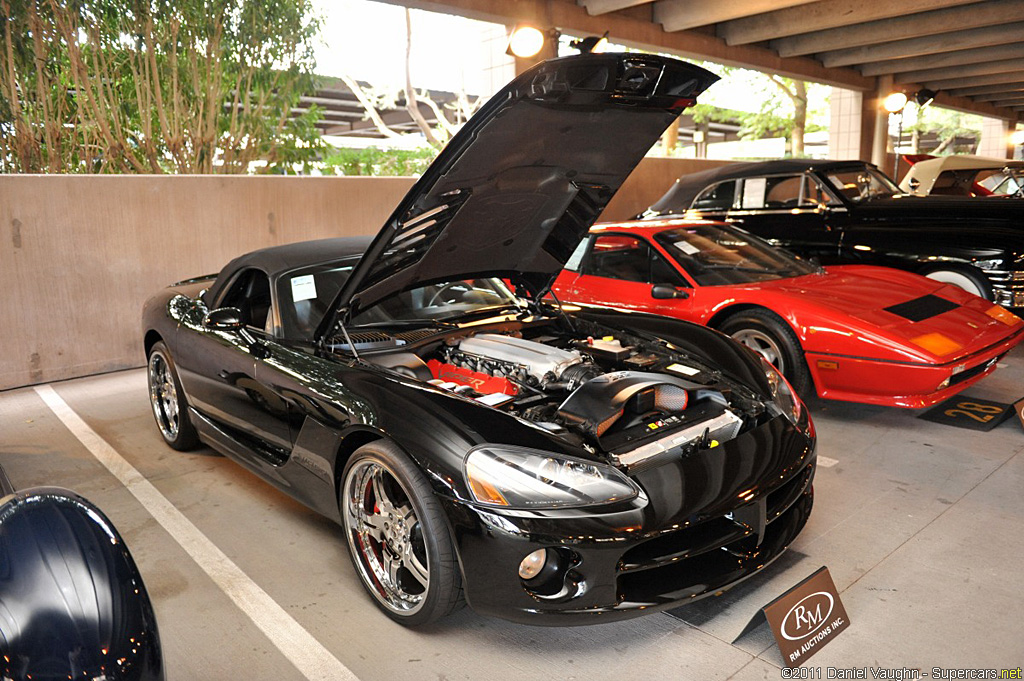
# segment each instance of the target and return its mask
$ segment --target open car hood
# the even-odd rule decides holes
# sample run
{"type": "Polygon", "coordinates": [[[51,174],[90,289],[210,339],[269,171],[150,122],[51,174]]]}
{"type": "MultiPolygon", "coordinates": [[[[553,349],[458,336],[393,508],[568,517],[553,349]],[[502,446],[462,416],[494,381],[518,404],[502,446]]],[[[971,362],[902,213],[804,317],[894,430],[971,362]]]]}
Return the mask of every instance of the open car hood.
{"type": "Polygon", "coordinates": [[[496,94],[455,135],[397,207],[353,271],[317,333],[322,337],[338,319],[353,315],[395,293],[432,282],[494,276],[512,279],[536,293],[548,287],[609,200],[669,124],[719,77],[701,68],[671,58],[642,54],[594,54],[550,60],[529,69],[496,94]]]}

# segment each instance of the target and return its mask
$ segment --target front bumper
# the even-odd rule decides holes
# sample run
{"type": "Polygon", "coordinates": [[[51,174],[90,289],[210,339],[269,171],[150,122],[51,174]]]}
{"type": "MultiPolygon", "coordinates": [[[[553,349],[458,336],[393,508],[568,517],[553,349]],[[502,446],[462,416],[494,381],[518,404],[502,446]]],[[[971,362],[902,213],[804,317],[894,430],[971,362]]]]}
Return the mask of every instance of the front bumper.
{"type": "Polygon", "coordinates": [[[994,371],[998,362],[1003,356],[1024,339],[1024,328],[1000,341],[979,351],[945,364],[905,363],[810,352],[806,352],[806,360],[819,396],[823,398],[908,408],[919,408],[932,406],[962,391],[994,371]]]}
{"type": "Polygon", "coordinates": [[[993,302],[1009,308],[1024,308],[1024,271],[992,270],[983,270],[992,287],[993,297],[993,302]]]}
{"type": "Polygon", "coordinates": [[[451,499],[445,502],[457,544],[467,602],[479,613],[534,625],[580,625],[610,622],[670,608],[723,591],[763,569],[784,552],[806,523],[813,503],[814,439],[778,418],[716,448],[645,471],[634,478],[647,492],[647,502],[609,511],[582,510],[553,512],[496,512],[451,499]],[[555,587],[539,590],[519,577],[517,569],[524,556],[540,548],[549,548],[549,556],[556,556],[560,566],[555,587]]]}

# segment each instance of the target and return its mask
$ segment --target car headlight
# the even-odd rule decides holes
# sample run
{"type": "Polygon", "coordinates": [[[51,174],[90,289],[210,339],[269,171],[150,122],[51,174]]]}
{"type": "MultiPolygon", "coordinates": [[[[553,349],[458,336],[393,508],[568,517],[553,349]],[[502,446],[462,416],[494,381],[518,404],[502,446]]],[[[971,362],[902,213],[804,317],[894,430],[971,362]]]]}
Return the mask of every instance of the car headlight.
{"type": "Polygon", "coordinates": [[[783,375],[770,363],[762,357],[761,362],[770,387],[774,406],[795,426],[799,425],[803,414],[804,406],[802,402],[783,375]]]}
{"type": "Polygon", "coordinates": [[[469,489],[476,502],[484,505],[514,509],[546,509],[582,507],[629,500],[637,497],[641,492],[627,477],[612,467],[572,457],[512,446],[484,445],[471,450],[465,461],[465,474],[469,489]]]}
{"type": "Polygon", "coordinates": [[[1004,261],[1001,257],[996,259],[980,260],[973,261],[972,264],[976,267],[985,270],[993,270],[1002,268],[1004,261]]]}

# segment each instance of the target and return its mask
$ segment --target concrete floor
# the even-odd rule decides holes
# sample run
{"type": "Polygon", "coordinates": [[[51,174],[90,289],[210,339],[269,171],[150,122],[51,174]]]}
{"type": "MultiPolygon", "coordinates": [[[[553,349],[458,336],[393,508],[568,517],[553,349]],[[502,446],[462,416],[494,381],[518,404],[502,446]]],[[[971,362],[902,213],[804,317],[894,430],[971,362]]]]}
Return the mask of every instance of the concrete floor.
{"type": "MultiPolygon", "coordinates": [[[[362,681],[416,679],[779,679],[782,660],[765,625],[732,642],[759,608],[820,566],[830,567],[852,625],[806,664],[810,667],[1016,668],[1024,662],[1024,636],[1019,625],[1024,601],[1024,432],[1016,416],[986,434],[915,419],[918,412],[829,402],[812,405],[823,463],[816,475],[816,506],[807,527],[787,554],[758,576],[722,596],[623,623],[568,629],[534,628],[481,617],[466,609],[431,627],[407,631],[380,614],[363,591],[350,564],[339,528],[208,449],[184,455],[163,445],[149,411],[142,369],[54,384],[61,398],[257,585],[347,669],[362,681]]],[[[122,532],[144,576],[156,609],[170,680],[307,679],[155,519],[57,418],[33,388],[0,392],[0,461],[17,488],[43,484],[69,487],[98,504],[122,532]]],[[[1024,348],[1017,348],[997,372],[966,392],[1006,403],[1024,396],[1024,348]]]]}

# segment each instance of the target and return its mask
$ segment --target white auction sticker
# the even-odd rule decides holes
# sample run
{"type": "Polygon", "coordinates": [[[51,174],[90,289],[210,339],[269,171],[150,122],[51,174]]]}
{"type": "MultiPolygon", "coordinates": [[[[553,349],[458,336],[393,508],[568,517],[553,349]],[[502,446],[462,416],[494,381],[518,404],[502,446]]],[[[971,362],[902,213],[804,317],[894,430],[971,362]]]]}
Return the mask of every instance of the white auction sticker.
{"type": "Polygon", "coordinates": [[[313,274],[294,277],[290,280],[292,293],[293,302],[297,302],[310,299],[317,298],[317,293],[313,274]]]}
{"type": "Polygon", "coordinates": [[[700,252],[699,248],[685,241],[679,241],[674,243],[674,246],[679,250],[688,255],[692,255],[700,252]]]}
{"type": "Polygon", "coordinates": [[[742,200],[742,209],[754,209],[763,208],[765,199],[767,178],[749,178],[744,181],[742,200]]]}
{"type": "Polygon", "coordinates": [[[699,371],[701,370],[676,363],[667,367],[667,370],[680,374],[688,376],[693,376],[701,372],[699,371]]]}

